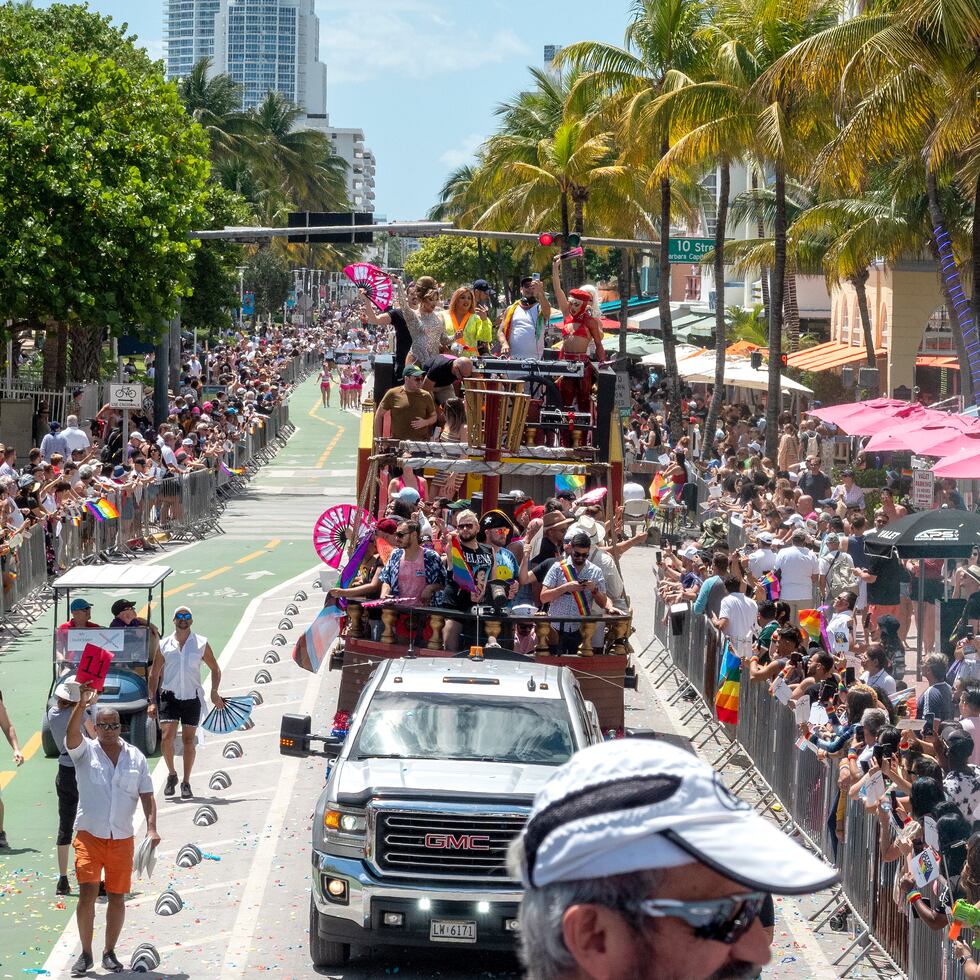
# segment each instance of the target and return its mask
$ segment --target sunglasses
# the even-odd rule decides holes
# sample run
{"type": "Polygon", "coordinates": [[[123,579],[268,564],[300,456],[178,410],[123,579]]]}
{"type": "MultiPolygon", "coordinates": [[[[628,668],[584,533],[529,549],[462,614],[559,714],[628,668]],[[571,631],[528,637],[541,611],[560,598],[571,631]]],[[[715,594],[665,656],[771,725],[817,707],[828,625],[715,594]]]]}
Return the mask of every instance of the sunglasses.
{"type": "Polygon", "coordinates": [[[177,621],[191,621],[193,617],[189,614],[178,614],[173,618],[177,621]]]}
{"type": "Polygon", "coordinates": [[[573,551],[572,554],[573,559],[579,559],[586,560],[589,556],[589,552],[581,552],[573,551]]]}
{"type": "Polygon", "coordinates": [[[753,892],[719,899],[687,902],[672,900],[646,900],[639,903],[639,910],[645,915],[656,918],[670,917],[680,919],[690,925],[697,937],[730,945],[736,943],[752,926],[758,917],[766,898],[765,892],[753,892]]]}
{"type": "Polygon", "coordinates": [[[396,531],[394,536],[397,538],[401,538],[409,536],[413,532],[407,531],[396,531]]]}
{"type": "Polygon", "coordinates": [[[121,729],[121,724],[117,722],[118,723],[97,723],[96,727],[105,731],[113,731],[121,729]]]}
{"type": "Polygon", "coordinates": [[[479,524],[473,523],[468,522],[466,523],[459,524],[456,526],[460,529],[473,528],[478,528],[479,524]]]}

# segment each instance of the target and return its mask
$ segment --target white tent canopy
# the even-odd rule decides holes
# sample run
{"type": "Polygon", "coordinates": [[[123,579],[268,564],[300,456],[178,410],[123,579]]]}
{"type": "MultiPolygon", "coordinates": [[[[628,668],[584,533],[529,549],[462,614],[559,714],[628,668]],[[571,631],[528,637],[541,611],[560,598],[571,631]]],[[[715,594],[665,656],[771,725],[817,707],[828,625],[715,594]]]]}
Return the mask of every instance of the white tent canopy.
{"type": "MultiPolygon", "coordinates": [[[[725,385],[763,391],[768,390],[768,367],[754,369],[748,359],[728,357],[726,361],[725,376],[725,385]]],[[[715,353],[710,351],[697,356],[678,361],[678,370],[681,377],[690,382],[713,384],[715,375],[715,353]]],[[[785,392],[795,392],[809,396],[813,394],[812,390],[781,374],[781,390],[785,392]]]]}
{"type": "MultiPolygon", "coordinates": [[[[640,364],[646,366],[665,367],[665,357],[662,348],[660,351],[645,355],[640,359],[640,364]]],[[[695,353],[702,349],[686,344],[677,344],[675,349],[676,351],[676,357],[678,361],[695,353]]]]}

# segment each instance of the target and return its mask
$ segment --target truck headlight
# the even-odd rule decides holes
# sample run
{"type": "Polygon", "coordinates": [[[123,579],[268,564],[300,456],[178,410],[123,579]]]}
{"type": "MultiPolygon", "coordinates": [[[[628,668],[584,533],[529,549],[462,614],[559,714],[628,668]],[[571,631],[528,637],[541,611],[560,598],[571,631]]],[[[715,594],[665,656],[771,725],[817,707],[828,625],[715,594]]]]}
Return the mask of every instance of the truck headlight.
{"type": "Polygon", "coordinates": [[[354,811],[343,811],[335,809],[327,809],[324,813],[323,823],[325,832],[338,834],[361,835],[365,834],[367,826],[365,813],[354,811]]]}

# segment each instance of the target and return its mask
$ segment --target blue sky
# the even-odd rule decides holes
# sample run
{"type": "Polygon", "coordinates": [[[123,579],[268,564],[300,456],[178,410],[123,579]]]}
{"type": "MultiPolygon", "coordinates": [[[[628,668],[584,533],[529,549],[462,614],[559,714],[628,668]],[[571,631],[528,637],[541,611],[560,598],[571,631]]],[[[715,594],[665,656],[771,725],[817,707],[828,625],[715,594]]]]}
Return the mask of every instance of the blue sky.
{"type": "MultiPolygon", "coordinates": [[[[321,59],[328,65],[328,109],[332,124],[361,127],[377,158],[376,211],[398,219],[422,219],[448,171],[470,159],[475,148],[495,127],[494,107],[526,84],[528,64],[541,65],[545,43],[565,44],[588,38],[621,43],[630,7],[629,0],[606,0],[599,4],[580,0],[346,0],[316,0],[321,24],[321,59]]],[[[89,7],[129,26],[154,57],[163,57],[162,0],[90,0],[89,7]]],[[[35,0],[37,6],[49,6],[53,0],[35,0]]]]}

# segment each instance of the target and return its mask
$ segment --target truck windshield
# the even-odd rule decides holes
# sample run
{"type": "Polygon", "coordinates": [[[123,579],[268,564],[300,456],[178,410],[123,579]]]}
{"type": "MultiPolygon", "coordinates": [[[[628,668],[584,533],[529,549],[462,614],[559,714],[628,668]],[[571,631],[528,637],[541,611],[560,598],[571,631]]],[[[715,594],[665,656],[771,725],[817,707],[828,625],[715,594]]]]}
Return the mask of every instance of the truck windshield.
{"type": "Polygon", "coordinates": [[[383,757],[390,758],[487,761],[558,766],[567,761],[574,752],[574,741],[567,706],[563,700],[537,700],[513,698],[484,699],[463,695],[434,695],[381,692],[374,697],[361,727],[352,757],[358,759],[383,757]]]}

